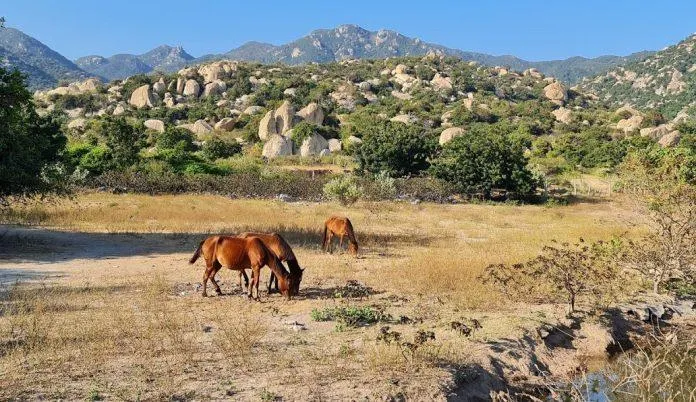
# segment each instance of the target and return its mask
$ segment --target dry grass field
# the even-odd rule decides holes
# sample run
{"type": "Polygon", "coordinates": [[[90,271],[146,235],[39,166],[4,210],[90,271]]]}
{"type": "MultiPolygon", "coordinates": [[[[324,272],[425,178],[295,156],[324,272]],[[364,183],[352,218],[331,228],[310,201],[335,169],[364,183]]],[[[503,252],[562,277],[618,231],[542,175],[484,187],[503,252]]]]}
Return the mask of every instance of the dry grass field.
{"type": "MultiPolygon", "coordinates": [[[[3,213],[0,237],[0,399],[90,399],[137,400],[168,399],[311,400],[407,398],[412,400],[453,399],[482,392],[490,370],[507,375],[526,371],[516,366],[530,335],[541,324],[561,320],[564,306],[528,305],[507,299],[495,289],[481,283],[480,276],[487,264],[520,261],[533,256],[550,240],[603,239],[629,231],[628,221],[637,219],[621,202],[590,202],[558,207],[498,205],[447,205],[382,202],[343,207],[336,204],[232,199],[203,195],[151,196],[95,193],[78,195],[73,199],[30,203],[3,213]],[[301,266],[306,268],[299,296],[288,302],[276,294],[263,294],[260,303],[247,300],[237,285],[237,272],[220,271],[224,296],[204,298],[199,294],[204,263],[187,264],[196,246],[209,233],[236,233],[250,230],[282,233],[294,248],[301,266]],[[362,247],[358,259],[345,253],[323,254],[320,249],[323,220],[334,213],[351,217],[362,247]],[[315,319],[318,312],[340,307],[377,313],[382,322],[354,327],[315,319]],[[378,340],[380,328],[386,325],[416,348],[378,340]],[[468,322],[476,318],[483,326],[467,337],[450,328],[453,321],[468,322]],[[435,338],[418,343],[418,331],[432,331],[435,338]]],[[[263,271],[262,286],[268,278],[268,268],[263,271]]]]}

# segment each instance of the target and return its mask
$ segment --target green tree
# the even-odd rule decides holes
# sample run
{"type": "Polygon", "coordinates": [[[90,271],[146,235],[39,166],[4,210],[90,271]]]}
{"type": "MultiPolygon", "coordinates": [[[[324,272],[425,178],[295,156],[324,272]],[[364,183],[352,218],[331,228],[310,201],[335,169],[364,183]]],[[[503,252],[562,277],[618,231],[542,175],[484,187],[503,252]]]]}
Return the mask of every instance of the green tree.
{"type": "Polygon", "coordinates": [[[395,122],[386,122],[382,121],[371,127],[370,131],[362,135],[363,143],[356,150],[355,154],[358,164],[358,172],[367,172],[375,174],[383,172],[392,177],[400,177],[419,173],[427,169],[430,165],[429,160],[436,146],[435,137],[424,132],[422,127],[395,122]]]}
{"type": "Polygon", "coordinates": [[[492,125],[476,124],[472,126],[467,134],[456,138],[446,144],[440,156],[434,160],[430,170],[433,175],[452,184],[458,191],[469,194],[480,193],[486,198],[490,198],[492,189],[504,189],[508,191],[517,193],[521,197],[529,196],[535,191],[536,184],[532,174],[527,167],[527,160],[520,142],[510,138],[511,126],[498,124],[492,125]]]}
{"type": "Polygon", "coordinates": [[[106,116],[91,123],[89,134],[96,136],[99,142],[107,147],[108,151],[105,155],[105,170],[109,169],[124,170],[138,163],[140,159],[139,154],[140,149],[144,146],[144,141],[145,137],[142,130],[129,124],[127,120],[122,117],[106,116]]]}
{"type": "Polygon", "coordinates": [[[11,72],[0,67],[0,198],[10,195],[27,195],[54,190],[59,183],[50,179],[50,173],[59,162],[66,143],[66,139],[57,123],[50,117],[41,117],[36,113],[31,94],[26,88],[25,77],[16,70],[11,72]]]}

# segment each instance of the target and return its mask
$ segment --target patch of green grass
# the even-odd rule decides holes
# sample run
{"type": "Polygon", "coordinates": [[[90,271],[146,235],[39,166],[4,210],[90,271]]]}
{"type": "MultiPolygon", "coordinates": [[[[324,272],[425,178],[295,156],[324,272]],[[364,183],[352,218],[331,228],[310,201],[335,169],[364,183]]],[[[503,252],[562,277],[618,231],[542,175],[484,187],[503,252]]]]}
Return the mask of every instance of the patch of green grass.
{"type": "Polygon", "coordinates": [[[358,327],[364,325],[370,325],[382,321],[387,321],[390,317],[379,309],[368,306],[350,306],[348,307],[328,307],[321,309],[313,309],[310,315],[314,321],[336,321],[338,331],[351,327],[358,327]]]}

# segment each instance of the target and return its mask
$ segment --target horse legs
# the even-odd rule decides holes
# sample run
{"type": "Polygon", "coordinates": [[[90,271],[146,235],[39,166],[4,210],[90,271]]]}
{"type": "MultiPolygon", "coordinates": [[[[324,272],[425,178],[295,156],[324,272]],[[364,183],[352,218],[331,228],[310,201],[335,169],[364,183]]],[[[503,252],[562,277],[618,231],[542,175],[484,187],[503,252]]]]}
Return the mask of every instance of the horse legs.
{"type": "Polygon", "coordinates": [[[206,263],[206,270],[204,271],[203,278],[203,286],[202,295],[203,297],[207,297],[207,283],[210,276],[213,272],[213,265],[208,266],[206,263]]]}
{"type": "Polygon", "coordinates": [[[255,287],[256,291],[256,300],[259,300],[259,285],[260,271],[260,267],[258,266],[252,266],[252,276],[251,281],[249,285],[249,291],[248,296],[249,298],[253,298],[253,290],[255,287]]]}
{"type": "Polygon", "coordinates": [[[239,273],[239,286],[242,290],[243,289],[249,285],[249,279],[247,275],[246,274],[245,270],[240,270],[239,273]],[[244,280],[245,285],[243,287],[242,284],[242,277],[244,280]]]}
{"type": "Polygon", "coordinates": [[[275,291],[278,292],[279,290],[278,280],[274,273],[272,272],[271,272],[267,288],[268,292],[268,294],[271,294],[273,285],[275,282],[275,291]]]}
{"type": "Polygon", "coordinates": [[[215,291],[217,295],[222,295],[222,292],[216,280],[215,281],[215,277],[217,273],[220,269],[221,268],[221,264],[220,263],[216,261],[213,265],[213,269],[212,273],[209,277],[210,281],[211,281],[215,288],[215,291]]]}
{"type": "Polygon", "coordinates": [[[342,233],[339,237],[339,249],[342,253],[343,250],[343,246],[344,236],[342,233]]]}
{"type": "Polygon", "coordinates": [[[333,246],[332,242],[333,236],[333,232],[329,231],[327,237],[327,252],[331,254],[333,251],[333,246]]]}

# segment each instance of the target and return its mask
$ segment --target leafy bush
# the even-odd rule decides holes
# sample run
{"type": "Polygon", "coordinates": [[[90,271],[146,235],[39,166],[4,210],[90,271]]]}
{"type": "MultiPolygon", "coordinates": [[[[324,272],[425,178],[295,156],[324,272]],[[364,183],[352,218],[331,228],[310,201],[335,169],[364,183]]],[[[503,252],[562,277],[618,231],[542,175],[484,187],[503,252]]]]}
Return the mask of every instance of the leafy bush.
{"type": "Polygon", "coordinates": [[[344,175],[335,178],[330,181],[324,186],[323,191],[324,195],[331,200],[337,201],[344,205],[350,205],[356,202],[362,195],[362,190],[358,185],[357,181],[354,176],[348,175],[344,175]]]}
{"type": "Polygon", "coordinates": [[[181,148],[185,151],[195,151],[196,147],[194,143],[195,137],[190,131],[186,129],[168,126],[163,133],[161,133],[157,136],[156,143],[158,149],[174,149],[181,148]]]}
{"type": "Polygon", "coordinates": [[[355,154],[358,165],[358,173],[368,172],[375,174],[383,172],[392,177],[400,177],[419,173],[427,169],[430,165],[429,160],[433,153],[436,145],[435,137],[424,132],[422,128],[395,122],[379,122],[363,135],[363,143],[357,147],[355,154]]]}
{"type": "Polygon", "coordinates": [[[226,141],[216,136],[214,136],[203,144],[202,150],[204,157],[212,161],[223,158],[226,158],[232,156],[241,152],[242,146],[237,142],[226,141]]]}
{"type": "Polygon", "coordinates": [[[396,180],[383,172],[380,173],[364,181],[363,185],[361,186],[367,199],[374,200],[393,200],[397,193],[396,180]]]}
{"type": "Polygon", "coordinates": [[[446,144],[441,154],[434,162],[430,172],[435,176],[452,184],[456,190],[466,194],[481,194],[485,198],[490,198],[492,189],[503,189],[509,192],[513,192],[522,197],[530,196],[535,190],[536,186],[531,171],[526,167],[527,163],[523,148],[509,138],[510,127],[497,125],[474,125],[466,135],[458,137],[446,144]]]}
{"type": "Polygon", "coordinates": [[[382,321],[387,321],[390,317],[380,310],[367,306],[351,306],[347,307],[327,307],[323,309],[313,309],[309,316],[315,321],[337,321],[339,330],[342,326],[352,327],[356,327],[373,324],[382,321]]]}

